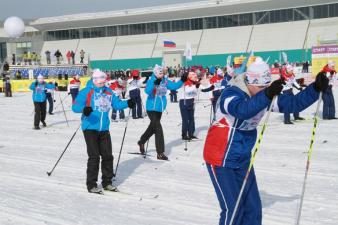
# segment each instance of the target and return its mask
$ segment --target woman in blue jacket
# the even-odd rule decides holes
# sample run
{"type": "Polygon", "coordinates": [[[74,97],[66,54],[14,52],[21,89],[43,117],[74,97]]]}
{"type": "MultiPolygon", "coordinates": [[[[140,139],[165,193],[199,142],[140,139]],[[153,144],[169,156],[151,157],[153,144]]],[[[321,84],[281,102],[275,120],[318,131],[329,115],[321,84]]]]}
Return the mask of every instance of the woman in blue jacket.
{"type": "Polygon", "coordinates": [[[164,77],[163,68],[160,66],[156,65],[154,69],[153,73],[149,80],[147,81],[145,91],[148,96],[147,98],[146,105],[147,114],[150,120],[150,123],[147,129],[142,135],[138,143],[141,153],[144,154],[145,152],[144,144],[146,143],[153,134],[155,134],[155,142],[157,154],[157,159],[162,160],[168,160],[168,157],[163,153],[165,152],[164,139],[162,127],[160,122],[163,111],[165,111],[167,103],[166,95],[168,90],[176,90],[180,88],[187,79],[187,75],[182,76],[180,82],[173,82],[168,79],[164,77]]]}
{"type": "Polygon", "coordinates": [[[41,120],[43,127],[46,127],[45,119],[46,117],[46,90],[49,89],[53,89],[55,88],[55,84],[51,84],[47,83],[44,81],[44,77],[40,74],[35,81],[31,84],[29,88],[33,91],[32,99],[33,99],[35,111],[34,122],[34,127],[35,131],[40,129],[39,124],[41,120]]]}
{"type": "Polygon", "coordinates": [[[98,70],[93,72],[92,80],[88,81],[86,88],[81,90],[72,105],[72,110],[76,113],[82,113],[82,127],[87,147],[88,160],[87,167],[87,179],[86,183],[88,192],[92,193],[101,194],[103,193],[101,189],[97,187],[98,173],[99,173],[100,155],[102,159],[101,165],[102,179],[102,186],[104,190],[111,191],[118,191],[112,184],[113,173],[113,160],[111,139],[109,129],[110,122],[109,117],[109,112],[112,107],[119,110],[129,107],[132,108],[135,104],[131,99],[127,101],[122,101],[113,93],[111,89],[105,86],[106,78],[106,74],[98,70]]]}

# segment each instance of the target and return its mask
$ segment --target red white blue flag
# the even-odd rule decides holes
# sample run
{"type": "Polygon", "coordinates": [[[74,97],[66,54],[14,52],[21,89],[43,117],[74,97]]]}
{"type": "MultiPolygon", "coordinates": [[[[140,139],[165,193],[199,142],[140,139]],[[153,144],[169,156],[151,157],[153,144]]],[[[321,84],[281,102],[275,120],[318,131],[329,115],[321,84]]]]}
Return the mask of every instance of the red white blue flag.
{"type": "Polygon", "coordinates": [[[176,43],[172,41],[166,40],[163,42],[165,48],[166,47],[175,48],[176,47],[176,43]]]}

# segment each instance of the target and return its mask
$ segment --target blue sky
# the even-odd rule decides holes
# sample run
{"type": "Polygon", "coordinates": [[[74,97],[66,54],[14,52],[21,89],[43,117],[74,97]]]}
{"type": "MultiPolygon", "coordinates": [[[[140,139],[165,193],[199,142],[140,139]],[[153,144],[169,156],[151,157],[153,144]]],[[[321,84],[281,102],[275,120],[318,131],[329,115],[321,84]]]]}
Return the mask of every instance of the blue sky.
{"type": "Polygon", "coordinates": [[[17,16],[23,19],[30,19],[53,16],[57,16],[69,14],[81,13],[90,12],[107,11],[123,9],[134,8],[147,7],[155,5],[160,5],[173,4],[187,2],[196,2],[202,0],[1,0],[0,15],[0,20],[4,20],[10,16],[17,16]],[[7,3],[2,2],[6,1],[7,3]]]}

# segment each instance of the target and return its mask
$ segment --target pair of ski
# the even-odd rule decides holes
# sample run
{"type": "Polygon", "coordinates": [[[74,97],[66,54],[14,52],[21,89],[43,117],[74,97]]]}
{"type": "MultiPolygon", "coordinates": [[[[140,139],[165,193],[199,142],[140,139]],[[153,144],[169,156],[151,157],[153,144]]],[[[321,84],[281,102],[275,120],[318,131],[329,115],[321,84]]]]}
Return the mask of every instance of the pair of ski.
{"type": "Polygon", "coordinates": [[[142,201],[142,199],[149,199],[149,200],[153,199],[157,199],[159,196],[158,194],[154,194],[144,195],[145,194],[138,195],[136,194],[123,191],[121,191],[117,189],[113,191],[108,191],[110,190],[103,191],[105,190],[101,189],[100,192],[92,193],[95,194],[103,195],[107,196],[120,195],[131,197],[133,197],[139,200],[140,201],[142,201]]]}

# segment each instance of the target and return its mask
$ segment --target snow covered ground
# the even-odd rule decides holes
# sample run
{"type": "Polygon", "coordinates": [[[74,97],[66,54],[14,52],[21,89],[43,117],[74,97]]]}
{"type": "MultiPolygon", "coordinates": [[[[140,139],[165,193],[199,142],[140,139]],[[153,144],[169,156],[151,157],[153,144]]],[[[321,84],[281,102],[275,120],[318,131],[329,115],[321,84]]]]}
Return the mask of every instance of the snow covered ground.
{"type": "MultiPolygon", "coordinates": [[[[149,144],[150,157],[144,159],[137,155],[126,154],[129,152],[138,152],[138,147],[136,143],[148,124],[148,118],[137,120],[130,120],[116,182],[120,190],[134,195],[114,193],[102,196],[87,193],[85,182],[87,158],[84,139],[80,130],[51,177],[45,175],[52,167],[79,124],[80,115],[72,113],[69,108],[70,96],[67,100],[66,111],[70,127],[66,124],[61,106],[57,108],[54,116],[47,115],[46,123],[50,126],[39,131],[32,130],[33,124],[31,93],[15,93],[13,98],[0,98],[1,115],[0,120],[0,225],[38,225],[42,224],[55,225],[70,225],[74,224],[93,225],[213,225],[218,224],[219,205],[205,167],[202,155],[204,140],[208,129],[210,108],[204,106],[210,104],[206,95],[201,95],[196,107],[196,135],[202,140],[188,143],[188,151],[184,151],[184,144],[181,140],[180,114],[178,104],[168,104],[168,114],[164,113],[162,119],[165,135],[166,153],[169,157],[169,162],[157,161],[156,157],[153,136],[149,144]]],[[[300,114],[309,120],[293,125],[283,125],[282,114],[272,114],[255,165],[263,206],[263,225],[285,225],[294,224],[302,185],[307,155],[313,123],[311,119],[315,109],[315,105],[300,114]]],[[[338,143],[337,134],[338,120],[330,121],[319,120],[313,155],[303,209],[302,225],[338,225],[338,143]]],[[[111,132],[115,159],[116,163],[125,124],[125,122],[111,123],[111,132]]],[[[335,95],[338,100],[338,92],[336,88],[335,95]]],[[[61,93],[62,98],[67,93],[61,93]]]]}

